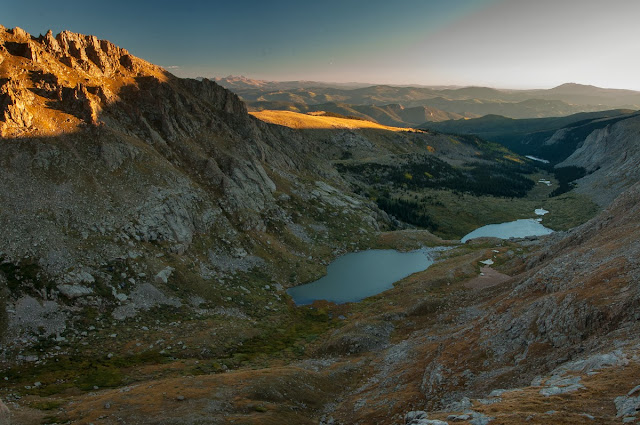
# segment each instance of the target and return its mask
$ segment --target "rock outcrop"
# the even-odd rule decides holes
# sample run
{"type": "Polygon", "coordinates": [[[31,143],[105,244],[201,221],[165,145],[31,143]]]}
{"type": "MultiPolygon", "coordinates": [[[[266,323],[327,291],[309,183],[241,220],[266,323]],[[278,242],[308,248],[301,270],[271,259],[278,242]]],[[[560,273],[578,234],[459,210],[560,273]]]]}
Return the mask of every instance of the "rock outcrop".
{"type": "Polygon", "coordinates": [[[32,126],[33,119],[33,115],[27,108],[32,102],[34,96],[17,83],[13,81],[6,79],[0,87],[0,114],[2,114],[2,124],[0,124],[0,135],[4,135],[7,130],[12,128],[17,129],[27,129],[32,126]]]}
{"type": "Polygon", "coordinates": [[[621,193],[640,178],[640,155],[639,150],[640,116],[636,115],[598,130],[593,131],[571,155],[556,167],[576,166],[586,168],[588,175],[577,181],[577,192],[589,195],[602,206],[608,205],[621,193]]]}
{"type": "Polygon", "coordinates": [[[80,67],[90,75],[110,77],[120,73],[122,68],[130,72],[135,72],[135,60],[126,50],[116,46],[107,40],[100,40],[94,36],[86,36],[66,31],[61,32],[54,38],[50,30],[45,36],[38,40],[43,41],[50,51],[59,56],[61,61],[71,68],[80,67]]]}

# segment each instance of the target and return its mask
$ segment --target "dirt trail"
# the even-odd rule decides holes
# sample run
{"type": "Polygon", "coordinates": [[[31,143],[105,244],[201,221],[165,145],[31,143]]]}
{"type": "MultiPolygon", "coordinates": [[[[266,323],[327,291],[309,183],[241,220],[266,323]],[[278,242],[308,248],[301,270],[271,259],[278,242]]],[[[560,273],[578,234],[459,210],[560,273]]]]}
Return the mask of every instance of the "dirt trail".
{"type": "Polygon", "coordinates": [[[469,282],[464,283],[464,286],[470,289],[482,289],[492,287],[504,282],[510,279],[511,277],[505,274],[499,272],[495,270],[490,267],[486,266],[481,268],[481,275],[468,281],[469,282]]]}

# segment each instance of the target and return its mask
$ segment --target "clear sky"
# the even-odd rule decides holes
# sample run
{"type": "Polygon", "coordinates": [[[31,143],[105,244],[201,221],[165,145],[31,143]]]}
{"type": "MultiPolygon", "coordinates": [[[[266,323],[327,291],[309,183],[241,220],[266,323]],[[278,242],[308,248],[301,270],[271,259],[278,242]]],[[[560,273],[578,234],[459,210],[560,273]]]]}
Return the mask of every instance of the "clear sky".
{"type": "Polygon", "coordinates": [[[51,29],[56,33],[64,29],[108,39],[144,59],[165,67],[178,76],[205,77],[240,75],[258,79],[441,85],[481,85],[510,88],[534,88],[551,87],[567,82],[640,90],[640,0],[317,0],[313,1],[271,0],[168,0],[142,1],[48,0],[6,1],[0,12],[0,24],[9,27],[19,26],[36,36],[51,29]]]}

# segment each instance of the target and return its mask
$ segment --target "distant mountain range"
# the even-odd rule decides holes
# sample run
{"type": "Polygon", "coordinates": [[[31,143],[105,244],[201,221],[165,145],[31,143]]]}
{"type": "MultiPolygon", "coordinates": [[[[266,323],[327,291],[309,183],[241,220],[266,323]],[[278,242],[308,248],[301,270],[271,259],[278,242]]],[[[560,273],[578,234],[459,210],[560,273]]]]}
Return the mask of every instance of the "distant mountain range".
{"type": "Polygon", "coordinates": [[[274,82],[250,79],[243,77],[228,77],[217,79],[219,84],[235,92],[254,110],[275,109],[299,111],[314,110],[326,106],[334,112],[345,113],[334,108],[346,108],[355,110],[358,117],[380,119],[382,124],[412,126],[418,124],[414,121],[416,111],[404,112],[398,116],[398,105],[405,109],[418,107],[429,108],[424,121],[438,121],[454,118],[451,114],[466,118],[494,114],[512,118],[540,118],[571,115],[582,112],[593,112],[614,109],[640,109],[640,92],[628,90],[610,89],[572,83],[564,84],[551,89],[539,90],[507,90],[484,87],[445,87],[366,85],[355,83],[325,83],[304,81],[274,82]],[[385,112],[378,111],[372,115],[359,109],[363,106],[384,108],[385,112]]]}
{"type": "Polygon", "coordinates": [[[371,86],[371,84],[354,82],[350,83],[324,82],[302,80],[286,81],[273,81],[252,79],[244,76],[233,76],[231,75],[226,77],[210,78],[214,81],[226,88],[233,89],[236,91],[247,89],[253,89],[257,88],[269,90],[286,90],[302,88],[320,87],[353,89],[371,86]]]}
{"type": "Polygon", "coordinates": [[[425,122],[420,128],[451,134],[472,135],[478,136],[484,139],[497,142],[522,155],[532,155],[549,161],[554,165],[569,157],[592,132],[639,115],[636,111],[620,109],[606,111],[576,114],[564,117],[532,119],[514,119],[496,115],[487,115],[477,119],[461,120],[454,120],[439,122],[425,122]]]}

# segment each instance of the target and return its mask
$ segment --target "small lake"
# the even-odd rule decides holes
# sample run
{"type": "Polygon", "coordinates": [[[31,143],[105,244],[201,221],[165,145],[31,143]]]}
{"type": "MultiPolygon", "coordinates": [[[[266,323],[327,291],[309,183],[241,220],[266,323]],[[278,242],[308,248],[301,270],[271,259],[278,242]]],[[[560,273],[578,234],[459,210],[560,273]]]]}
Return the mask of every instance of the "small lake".
{"type": "Polygon", "coordinates": [[[553,230],[547,228],[535,219],[521,219],[511,222],[496,224],[486,225],[475,230],[464,236],[461,240],[462,244],[471,239],[483,237],[494,237],[503,239],[516,238],[520,238],[532,236],[541,236],[553,233],[553,230]]]}
{"type": "Polygon", "coordinates": [[[297,305],[305,305],[317,300],[325,300],[339,304],[359,301],[367,297],[375,295],[393,287],[394,283],[414,273],[427,269],[434,261],[432,253],[439,248],[424,248],[409,252],[401,252],[393,250],[370,250],[343,255],[331,263],[327,269],[327,275],[318,280],[311,283],[291,288],[287,291],[297,305]]]}

